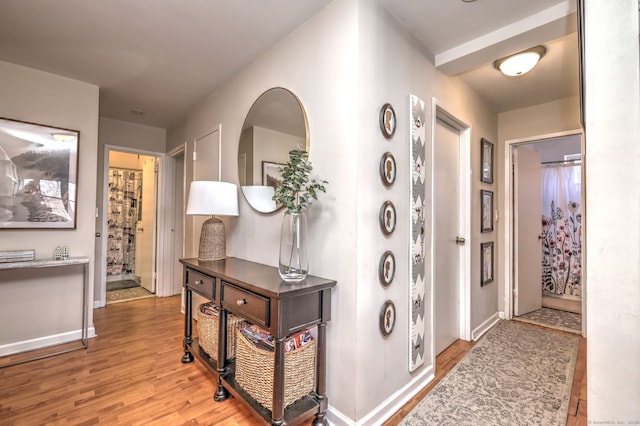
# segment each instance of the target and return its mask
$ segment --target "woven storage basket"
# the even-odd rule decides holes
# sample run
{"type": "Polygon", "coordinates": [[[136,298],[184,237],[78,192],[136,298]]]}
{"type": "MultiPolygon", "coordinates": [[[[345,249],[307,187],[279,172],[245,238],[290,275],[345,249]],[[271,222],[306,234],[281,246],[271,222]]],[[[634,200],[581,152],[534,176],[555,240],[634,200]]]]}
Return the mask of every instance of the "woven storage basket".
{"type": "MultiPolygon", "coordinates": [[[[219,316],[207,314],[201,311],[206,304],[201,304],[196,312],[198,333],[199,337],[199,346],[211,357],[217,361],[218,351],[218,338],[219,316]]],[[[235,357],[236,349],[236,330],[240,330],[248,324],[245,320],[230,313],[227,313],[227,359],[231,359],[235,357]]]]}
{"type": "MultiPolygon", "coordinates": [[[[259,403],[267,409],[272,410],[273,403],[274,352],[269,351],[258,348],[246,339],[239,329],[237,335],[236,366],[235,379],[240,386],[259,403]]],[[[284,372],[284,407],[307,395],[314,389],[315,375],[315,365],[316,345],[314,339],[304,346],[285,353],[284,372]]]]}

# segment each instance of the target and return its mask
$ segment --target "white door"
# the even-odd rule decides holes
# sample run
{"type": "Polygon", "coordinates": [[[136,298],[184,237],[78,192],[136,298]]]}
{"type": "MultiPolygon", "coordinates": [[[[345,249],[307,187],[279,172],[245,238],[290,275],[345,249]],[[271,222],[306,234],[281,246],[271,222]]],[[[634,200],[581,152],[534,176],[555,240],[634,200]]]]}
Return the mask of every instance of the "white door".
{"type": "Polygon", "coordinates": [[[515,208],[514,239],[515,254],[514,258],[515,272],[514,295],[514,315],[519,316],[538,309],[542,307],[542,257],[540,236],[542,232],[541,217],[542,204],[541,197],[541,166],[539,153],[523,146],[519,146],[514,149],[514,200],[515,208]]]}
{"type": "Polygon", "coordinates": [[[435,329],[435,355],[439,354],[459,338],[460,264],[460,247],[456,241],[461,229],[460,218],[460,132],[439,119],[436,122],[434,146],[434,165],[435,251],[434,271],[435,329]]]}
{"type": "Polygon", "coordinates": [[[155,281],[153,278],[155,270],[155,260],[156,246],[155,242],[156,234],[156,198],[157,182],[156,161],[155,157],[145,156],[141,159],[142,163],[143,177],[141,208],[140,220],[137,224],[136,235],[136,240],[140,242],[141,250],[136,252],[136,257],[140,256],[140,262],[141,268],[139,272],[141,286],[155,294],[155,281]]]}
{"type": "Polygon", "coordinates": [[[173,236],[173,256],[171,260],[174,264],[172,269],[173,271],[172,284],[173,294],[179,294],[183,283],[183,267],[179,260],[185,256],[184,249],[184,221],[186,208],[186,204],[184,196],[184,184],[185,180],[184,171],[185,170],[184,163],[185,158],[184,153],[174,157],[174,180],[173,185],[174,189],[173,220],[172,230],[173,236]]]}

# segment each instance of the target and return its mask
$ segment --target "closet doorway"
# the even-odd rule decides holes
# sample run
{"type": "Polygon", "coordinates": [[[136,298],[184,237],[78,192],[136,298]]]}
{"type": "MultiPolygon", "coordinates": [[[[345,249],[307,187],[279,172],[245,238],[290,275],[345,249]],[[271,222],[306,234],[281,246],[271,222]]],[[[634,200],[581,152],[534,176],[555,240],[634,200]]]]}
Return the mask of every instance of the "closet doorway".
{"type": "Polygon", "coordinates": [[[157,198],[159,157],[150,154],[108,150],[108,172],[105,178],[107,202],[105,206],[106,234],[106,267],[105,271],[106,293],[106,303],[116,303],[128,300],[154,296],[156,292],[156,278],[157,198]]]}
{"type": "Polygon", "coordinates": [[[511,272],[512,281],[505,293],[510,297],[513,319],[534,323],[580,334],[584,333],[583,308],[583,232],[582,223],[584,200],[582,164],[582,136],[580,132],[536,138],[531,140],[507,143],[511,153],[511,189],[510,194],[513,220],[510,227],[512,253],[511,272]]]}

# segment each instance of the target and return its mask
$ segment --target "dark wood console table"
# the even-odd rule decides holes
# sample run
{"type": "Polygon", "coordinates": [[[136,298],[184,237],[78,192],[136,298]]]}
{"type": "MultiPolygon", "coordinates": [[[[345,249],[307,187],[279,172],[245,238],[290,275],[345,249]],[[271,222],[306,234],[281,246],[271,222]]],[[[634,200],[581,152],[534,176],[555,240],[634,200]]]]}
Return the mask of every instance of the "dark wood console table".
{"type": "MultiPolygon", "coordinates": [[[[179,259],[184,267],[184,286],[186,295],[184,351],[183,363],[192,362],[195,356],[216,376],[218,386],[213,398],[217,401],[224,401],[230,393],[264,423],[274,425],[299,424],[315,413],[314,426],[328,425],[325,417],[328,405],[326,393],[326,324],[331,318],[331,288],[337,285],[335,281],[309,275],[304,282],[296,284],[283,283],[276,268],[269,266],[235,258],[228,258],[220,261],[200,261],[196,259],[179,259]],[[265,409],[240,387],[235,380],[235,360],[226,359],[227,312],[231,312],[269,331],[275,338],[273,405],[272,410],[265,409]],[[317,325],[316,379],[315,391],[284,408],[284,339],[294,332],[317,325]],[[192,291],[215,303],[220,309],[217,362],[200,349],[197,338],[192,338],[192,291]]],[[[260,372],[256,372],[256,380],[260,380],[260,372]]]]}

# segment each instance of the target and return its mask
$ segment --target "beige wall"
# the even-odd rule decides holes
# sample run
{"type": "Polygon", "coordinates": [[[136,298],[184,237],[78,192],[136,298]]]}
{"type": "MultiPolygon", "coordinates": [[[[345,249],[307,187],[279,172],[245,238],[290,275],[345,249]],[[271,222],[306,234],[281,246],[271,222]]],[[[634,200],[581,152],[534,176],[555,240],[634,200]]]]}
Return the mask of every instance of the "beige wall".
{"type": "MultiPolygon", "coordinates": [[[[87,256],[90,261],[90,275],[93,271],[94,253],[96,165],[98,138],[98,87],[93,85],[20,66],[0,61],[0,116],[76,130],[80,130],[79,153],[77,227],[73,230],[0,230],[0,250],[35,248],[37,259],[53,258],[55,246],[69,246],[71,256],[87,256]]],[[[0,346],[18,341],[59,334],[61,339],[66,340],[81,328],[82,286],[81,267],[55,269],[48,272],[3,272],[0,276],[0,324],[12,324],[12,327],[2,327],[0,334],[0,346]],[[32,312],[43,312],[33,316],[32,312]]],[[[53,340],[33,343],[37,345],[57,342],[53,340]]],[[[90,309],[89,316],[91,327],[93,315],[90,309]]]]}
{"type": "MultiPolygon", "coordinates": [[[[477,209],[479,205],[480,137],[497,140],[497,116],[488,105],[458,79],[446,77],[438,72],[418,44],[375,2],[352,0],[336,0],[267,54],[189,111],[184,121],[167,131],[169,150],[195,138],[220,123],[222,128],[222,180],[237,183],[237,153],[241,128],[246,114],[257,97],[271,87],[285,87],[298,96],[308,115],[310,138],[310,158],[318,175],[329,182],[328,191],[310,210],[311,273],[338,280],[338,285],[333,292],[332,320],[328,327],[329,343],[328,391],[333,424],[348,424],[354,420],[367,424],[377,422],[393,412],[395,404],[408,395],[407,391],[429,379],[430,362],[413,374],[408,373],[408,322],[409,300],[407,285],[408,251],[408,176],[401,174],[390,191],[382,187],[378,173],[379,156],[388,149],[394,153],[400,174],[408,169],[408,94],[416,94],[426,102],[430,127],[432,97],[436,97],[448,111],[471,126],[472,208],[471,263],[471,329],[497,314],[497,283],[481,288],[479,284],[479,248],[481,239],[477,209]],[[380,233],[377,217],[381,202],[388,196],[399,209],[399,225],[391,238],[385,239],[380,233]],[[386,289],[379,284],[377,274],[378,262],[383,248],[394,250],[399,267],[394,283],[386,289]],[[396,110],[398,126],[394,138],[389,142],[381,136],[378,126],[378,111],[385,102],[391,102],[396,110]],[[387,339],[382,338],[378,325],[378,312],[386,299],[394,300],[397,310],[396,329],[387,339]]],[[[227,219],[227,254],[275,266],[277,262],[281,214],[260,214],[252,210],[240,195],[240,217],[227,219]]]]}
{"type": "Polygon", "coordinates": [[[640,90],[638,4],[636,0],[621,0],[612,2],[585,0],[586,118],[586,146],[587,214],[586,219],[587,338],[588,418],[593,424],[612,423],[624,424],[637,423],[640,419],[640,300],[640,210],[637,205],[640,198],[640,90]]]}

